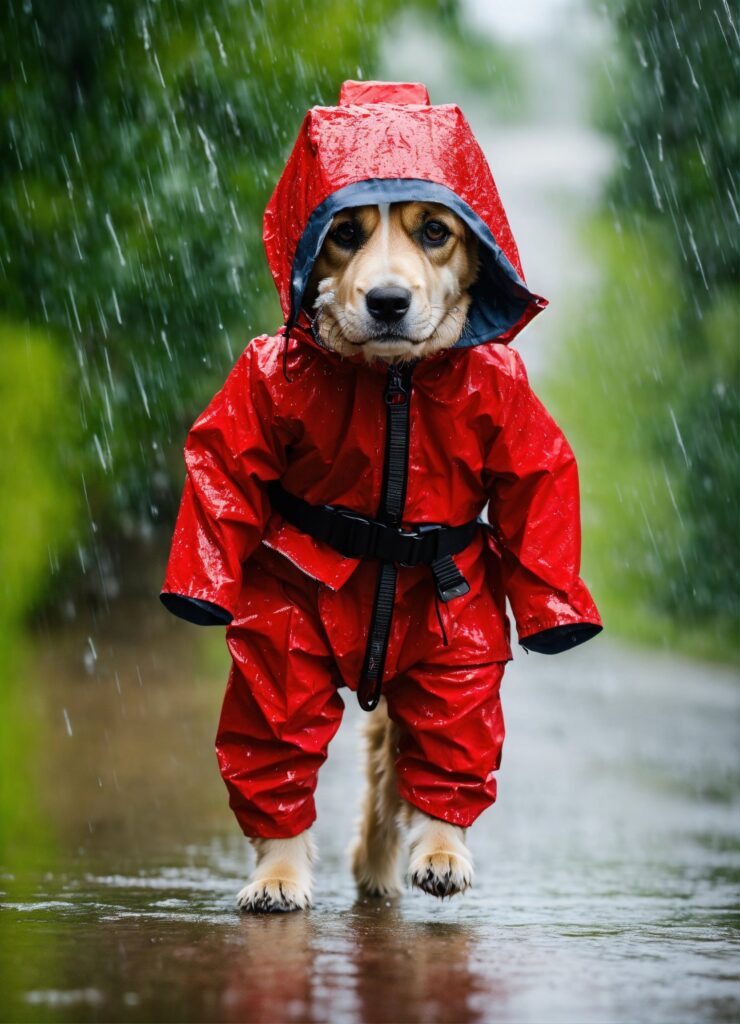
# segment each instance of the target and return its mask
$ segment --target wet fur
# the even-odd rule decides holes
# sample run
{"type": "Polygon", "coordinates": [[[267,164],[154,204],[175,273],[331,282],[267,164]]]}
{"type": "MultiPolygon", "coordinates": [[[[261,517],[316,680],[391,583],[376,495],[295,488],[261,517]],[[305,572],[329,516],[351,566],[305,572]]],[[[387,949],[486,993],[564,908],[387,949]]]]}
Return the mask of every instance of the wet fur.
{"type": "MultiPolygon", "coordinates": [[[[315,328],[323,345],[345,357],[362,353],[369,362],[378,359],[390,363],[427,357],[455,344],[464,331],[470,300],[469,289],[478,274],[478,242],[454,213],[438,204],[410,202],[340,211],[334,218],[309,282],[306,304],[315,310],[315,328]],[[405,287],[414,295],[408,315],[391,327],[380,325],[367,314],[364,298],[370,289],[393,285],[405,287]],[[424,246],[420,233],[431,219],[443,223],[450,233],[443,246],[424,246]],[[356,224],[362,243],[351,250],[336,243],[334,233],[343,224],[356,224]]],[[[363,721],[367,783],[357,833],[350,850],[352,871],[361,896],[390,898],[401,893],[403,878],[401,859],[403,833],[407,832],[408,881],[420,890],[440,898],[461,893],[473,883],[472,859],[465,844],[465,830],[425,814],[400,799],[394,771],[400,732],[387,713],[385,700],[363,721]]],[[[307,831],[289,840],[253,839],[257,862],[250,880],[237,897],[238,908],[252,912],[287,912],[310,907],[315,846],[307,831]]]]}
{"type": "Polygon", "coordinates": [[[360,892],[372,896],[396,896],[402,891],[402,879],[399,861],[401,849],[399,823],[402,804],[396,785],[394,765],[399,736],[399,729],[387,716],[385,701],[381,701],[380,706],[363,721],[367,783],[363,799],[363,805],[356,836],[350,849],[352,871],[360,892]]]}

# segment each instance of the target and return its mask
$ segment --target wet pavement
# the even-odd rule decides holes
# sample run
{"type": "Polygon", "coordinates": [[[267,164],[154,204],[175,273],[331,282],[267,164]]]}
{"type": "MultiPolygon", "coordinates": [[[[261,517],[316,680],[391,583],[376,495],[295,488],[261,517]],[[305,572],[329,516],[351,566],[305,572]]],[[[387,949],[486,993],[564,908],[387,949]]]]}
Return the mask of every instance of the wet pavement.
{"type": "Polygon", "coordinates": [[[246,847],[231,818],[211,745],[227,667],[219,638],[162,616],[135,618],[133,610],[116,616],[116,622],[44,638],[26,668],[27,713],[36,726],[14,784],[28,796],[14,837],[7,837],[0,930],[0,1019],[40,1021],[487,1021],[526,1022],[735,1021],[740,1012],[737,932],[740,682],[732,671],[624,649],[601,638],[580,650],[552,659],[522,654],[506,674],[503,691],[507,727],[498,803],[470,830],[478,877],[470,894],[443,902],[412,892],[397,901],[357,901],[344,856],[359,795],[358,713],[351,701],[320,781],[317,833],[321,853],[313,911],[276,918],[238,916],[233,900],[246,875],[246,847]]]}

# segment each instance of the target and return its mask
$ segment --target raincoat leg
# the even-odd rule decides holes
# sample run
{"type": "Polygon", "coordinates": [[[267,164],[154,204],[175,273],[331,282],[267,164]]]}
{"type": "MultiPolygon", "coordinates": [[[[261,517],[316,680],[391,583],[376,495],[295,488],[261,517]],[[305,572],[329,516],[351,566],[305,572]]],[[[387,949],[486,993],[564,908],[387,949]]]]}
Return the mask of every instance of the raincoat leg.
{"type": "Polygon", "coordinates": [[[302,833],[316,818],[314,795],[319,767],[326,760],[328,744],[340,725],[344,703],[335,686],[335,671],[315,606],[315,583],[297,574],[296,583],[289,583],[260,568],[243,592],[236,617],[227,630],[227,642],[233,661],[218,727],[216,749],[221,773],[229,792],[230,805],[244,833],[249,837],[286,838],[302,833]]]}
{"type": "Polygon", "coordinates": [[[423,664],[409,670],[386,690],[389,715],[402,728],[396,767],[399,792],[406,801],[425,813],[462,827],[468,827],[496,798],[495,770],[500,766],[504,733],[504,724],[499,690],[506,663],[494,662],[480,665],[451,665],[423,664]]]}

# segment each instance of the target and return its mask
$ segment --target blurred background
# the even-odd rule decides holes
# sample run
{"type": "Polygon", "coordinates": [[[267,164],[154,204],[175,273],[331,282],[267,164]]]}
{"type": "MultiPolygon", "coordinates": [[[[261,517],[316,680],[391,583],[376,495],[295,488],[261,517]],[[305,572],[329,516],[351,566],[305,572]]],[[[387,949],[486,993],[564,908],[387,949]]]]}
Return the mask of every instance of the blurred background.
{"type": "Polygon", "coordinates": [[[738,20],[726,0],[538,0],[498,5],[484,0],[130,2],[7,0],[1,12],[0,455],[0,866],[9,914],[0,917],[1,1019],[430,1019],[616,1020],[665,977],[682,905],[685,940],[711,942],[711,963],[674,962],[685,987],[656,997],[654,1020],[690,1006],[704,1019],[731,1019],[736,1009],[726,963],[731,888],[738,881],[738,339],[738,20]],[[230,903],[246,861],[217,771],[211,745],[228,665],[223,638],[168,619],[157,598],[182,482],[184,435],[251,337],[282,322],[261,244],[261,215],[308,106],[335,103],[344,78],[421,80],[436,103],[459,103],[491,162],[531,287],[552,305],[517,341],[536,389],[567,433],[579,459],[583,498],[584,574],[604,614],[606,636],[556,666],[533,657],[511,672],[508,803],[482,825],[480,903],[436,912],[415,898],[389,921],[353,904],[341,851],[352,822],[332,831],[331,816],[356,797],[354,724],[347,722],[322,782],[327,914],[303,923],[234,921],[230,903]],[[389,962],[419,948],[427,962],[463,965],[451,975],[418,972],[387,1004],[362,973],[352,981],[330,964],[355,960],[392,936],[389,962]],[[269,935],[296,960],[296,991],[282,992],[281,955],[255,973],[252,951],[269,935]],[[621,958],[600,982],[583,980],[584,963],[604,966],[600,929],[609,915],[621,958]],[[484,954],[515,935],[529,945],[496,977],[484,954]],[[629,961],[640,952],[661,962],[653,974],[629,961]],[[525,930],[539,921],[541,944],[525,930]],[[584,939],[575,955],[566,937],[584,939]]]}

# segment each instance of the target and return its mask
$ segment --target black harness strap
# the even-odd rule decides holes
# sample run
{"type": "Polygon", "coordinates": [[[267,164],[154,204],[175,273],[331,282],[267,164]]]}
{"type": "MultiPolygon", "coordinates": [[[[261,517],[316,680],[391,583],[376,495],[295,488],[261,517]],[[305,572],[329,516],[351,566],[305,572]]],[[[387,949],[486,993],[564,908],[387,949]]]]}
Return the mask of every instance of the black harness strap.
{"type": "MultiPolygon", "coordinates": [[[[431,563],[432,570],[439,599],[446,603],[455,598],[467,594],[470,589],[468,582],[458,568],[452,557],[452,552],[440,556],[431,563]]],[[[476,528],[478,524],[476,520],[476,528]]]]}
{"type": "Polygon", "coordinates": [[[435,574],[441,599],[448,601],[459,594],[449,591],[460,579],[451,556],[465,549],[475,537],[479,527],[478,519],[455,527],[438,524],[419,524],[410,530],[381,522],[340,506],[313,505],[284,489],[278,480],[268,486],[271,506],[287,520],[316,539],[326,543],[348,558],[368,558],[395,562],[405,566],[429,565],[435,574]]]}
{"type": "Polygon", "coordinates": [[[387,387],[384,395],[387,411],[386,447],[384,465],[384,475],[378,517],[381,521],[393,525],[398,525],[401,520],[405,501],[408,472],[409,429],[412,367],[405,367],[402,371],[393,366],[389,367],[387,387]]]}
{"type": "Polygon", "coordinates": [[[371,711],[376,708],[380,700],[383,676],[394,607],[397,578],[397,566],[391,562],[382,562],[380,566],[366,650],[357,690],[358,702],[363,710],[371,711]]]}
{"type": "MultiPolygon", "coordinates": [[[[408,472],[408,455],[412,366],[401,368],[390,366],[388,373],[388,381],[384,397],[386,404],[386,442],[383,480],[378,518],[381,522],[395,526],[400,525],[405,501],[408,472]]],[[[382,561],[380,566],[365,655],[358,685],[358,700],[363,710],[370,711],[377,707],[380,699],[383,675],[392,620],[397,580],[397,567],[394,561],[382,561]]]]}

